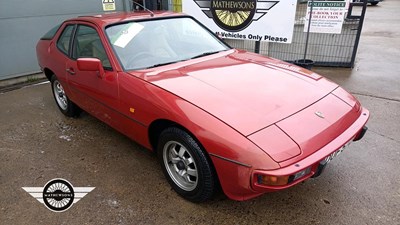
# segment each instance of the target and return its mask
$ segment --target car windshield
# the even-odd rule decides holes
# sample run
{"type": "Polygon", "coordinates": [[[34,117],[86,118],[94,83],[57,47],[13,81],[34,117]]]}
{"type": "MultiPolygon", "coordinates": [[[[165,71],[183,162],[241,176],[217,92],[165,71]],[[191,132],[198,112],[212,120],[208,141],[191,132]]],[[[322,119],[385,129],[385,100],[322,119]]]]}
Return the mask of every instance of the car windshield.
{"type": "Polygon", "coordinates": [[[125,70],[135,70],[151,68],[212,54],[230,49],[229,47],[194,20],[188,17],[179,17],[175,18],[171,18],[134,22],[113,25],[106,28],[106,33],[112,45],[114,50],[125,70]]]}

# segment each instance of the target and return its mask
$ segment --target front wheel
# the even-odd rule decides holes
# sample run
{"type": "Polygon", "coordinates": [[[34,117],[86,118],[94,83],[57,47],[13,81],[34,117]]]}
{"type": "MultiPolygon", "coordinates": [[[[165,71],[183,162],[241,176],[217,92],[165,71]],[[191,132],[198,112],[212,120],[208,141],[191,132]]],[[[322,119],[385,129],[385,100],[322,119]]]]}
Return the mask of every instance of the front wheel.
{"type": "Polygon", "coordinates": [[[65,92],[63,87],[55,75],[53,75],[51,79],[51,83],[53,95],[58,107],[63,114],[69,117],[76,117],[80,115],[81,109],[71,101],[70,101],[65,92]]]}
{"type": "Polygon", "coordinates": [[[173,127],[165,130],[161,133],[158,145],[157,153],[164,173],[168,181],[174,190],[180,195],[186,199],[193,202],[202,202],[210,199],[214,195],[216,188],[216,176],[211,163],[198,143],[186,132],[178,128],[173,127]]]}

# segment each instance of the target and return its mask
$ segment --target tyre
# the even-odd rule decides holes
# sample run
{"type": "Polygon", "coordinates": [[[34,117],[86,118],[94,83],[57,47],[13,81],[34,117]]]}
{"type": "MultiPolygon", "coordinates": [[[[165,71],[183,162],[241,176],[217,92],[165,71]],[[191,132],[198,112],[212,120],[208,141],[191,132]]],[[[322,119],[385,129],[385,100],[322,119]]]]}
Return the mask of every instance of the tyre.
{"type": "Polygon", "coordinates": [[[215,193],[217,186],[216,175],[213,167],[205,152],[195,139],[186,132],[178,128],[173,127],[167,129],[162,132],[159,139],[157,153],[163,172],[172,188],[180,195],[186,199],[193,202],[202,202],[210,199],[215,193]]]}
{"type": "Polygon", "coordinates": [[[376,6],[379,2],[371,2],[372,7],[373,6],[376,6]]]}
{"type": "Polygon", "coordinates": [[[63,114],[69,117],[76,117],[80,115],[81,109],[75,104],[71,101],[70,101],[65,92],[63,87],[55,75],[52,75],[51,81],[52,93],[58,107],[63,114]]]}

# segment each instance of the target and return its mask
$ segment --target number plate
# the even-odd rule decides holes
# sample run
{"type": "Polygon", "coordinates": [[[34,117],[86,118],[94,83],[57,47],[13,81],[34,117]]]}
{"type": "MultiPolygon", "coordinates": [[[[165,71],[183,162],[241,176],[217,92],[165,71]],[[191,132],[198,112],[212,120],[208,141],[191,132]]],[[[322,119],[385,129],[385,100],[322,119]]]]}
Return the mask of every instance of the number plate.
{"type": "Polygon", "coordinates": [[[352,140],[350,141],[343,146],[341,147],[337,150],[326,157],[325,158],[323,161],[326,163],[328,163],[333,159],[343,152],[346,147],[349,146],[352,141],[352,140]]]}

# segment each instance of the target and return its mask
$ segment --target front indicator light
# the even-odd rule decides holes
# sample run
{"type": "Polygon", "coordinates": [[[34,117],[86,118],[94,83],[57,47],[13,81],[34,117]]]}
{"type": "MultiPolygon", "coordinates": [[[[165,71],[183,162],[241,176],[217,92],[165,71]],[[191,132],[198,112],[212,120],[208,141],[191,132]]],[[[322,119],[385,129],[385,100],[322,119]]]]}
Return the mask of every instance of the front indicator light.
{"type": "Polygon", "coordinates": [[[275,186],[282,186],[288,184],[289,176],[279,176],[261,175],[257,175],[257,179],[258,183],[262,185],[275,186]]]}
{"type": "Polygon", "coordinates": [[[264,175],[258,174],[257,176],[257,180],[258,184],[262,185],[271,186],[282,186],[287,185],[308,175],[311,173],[311,167],[309,167],[296,173],[291,175],[282,176],[264,175]]]}

